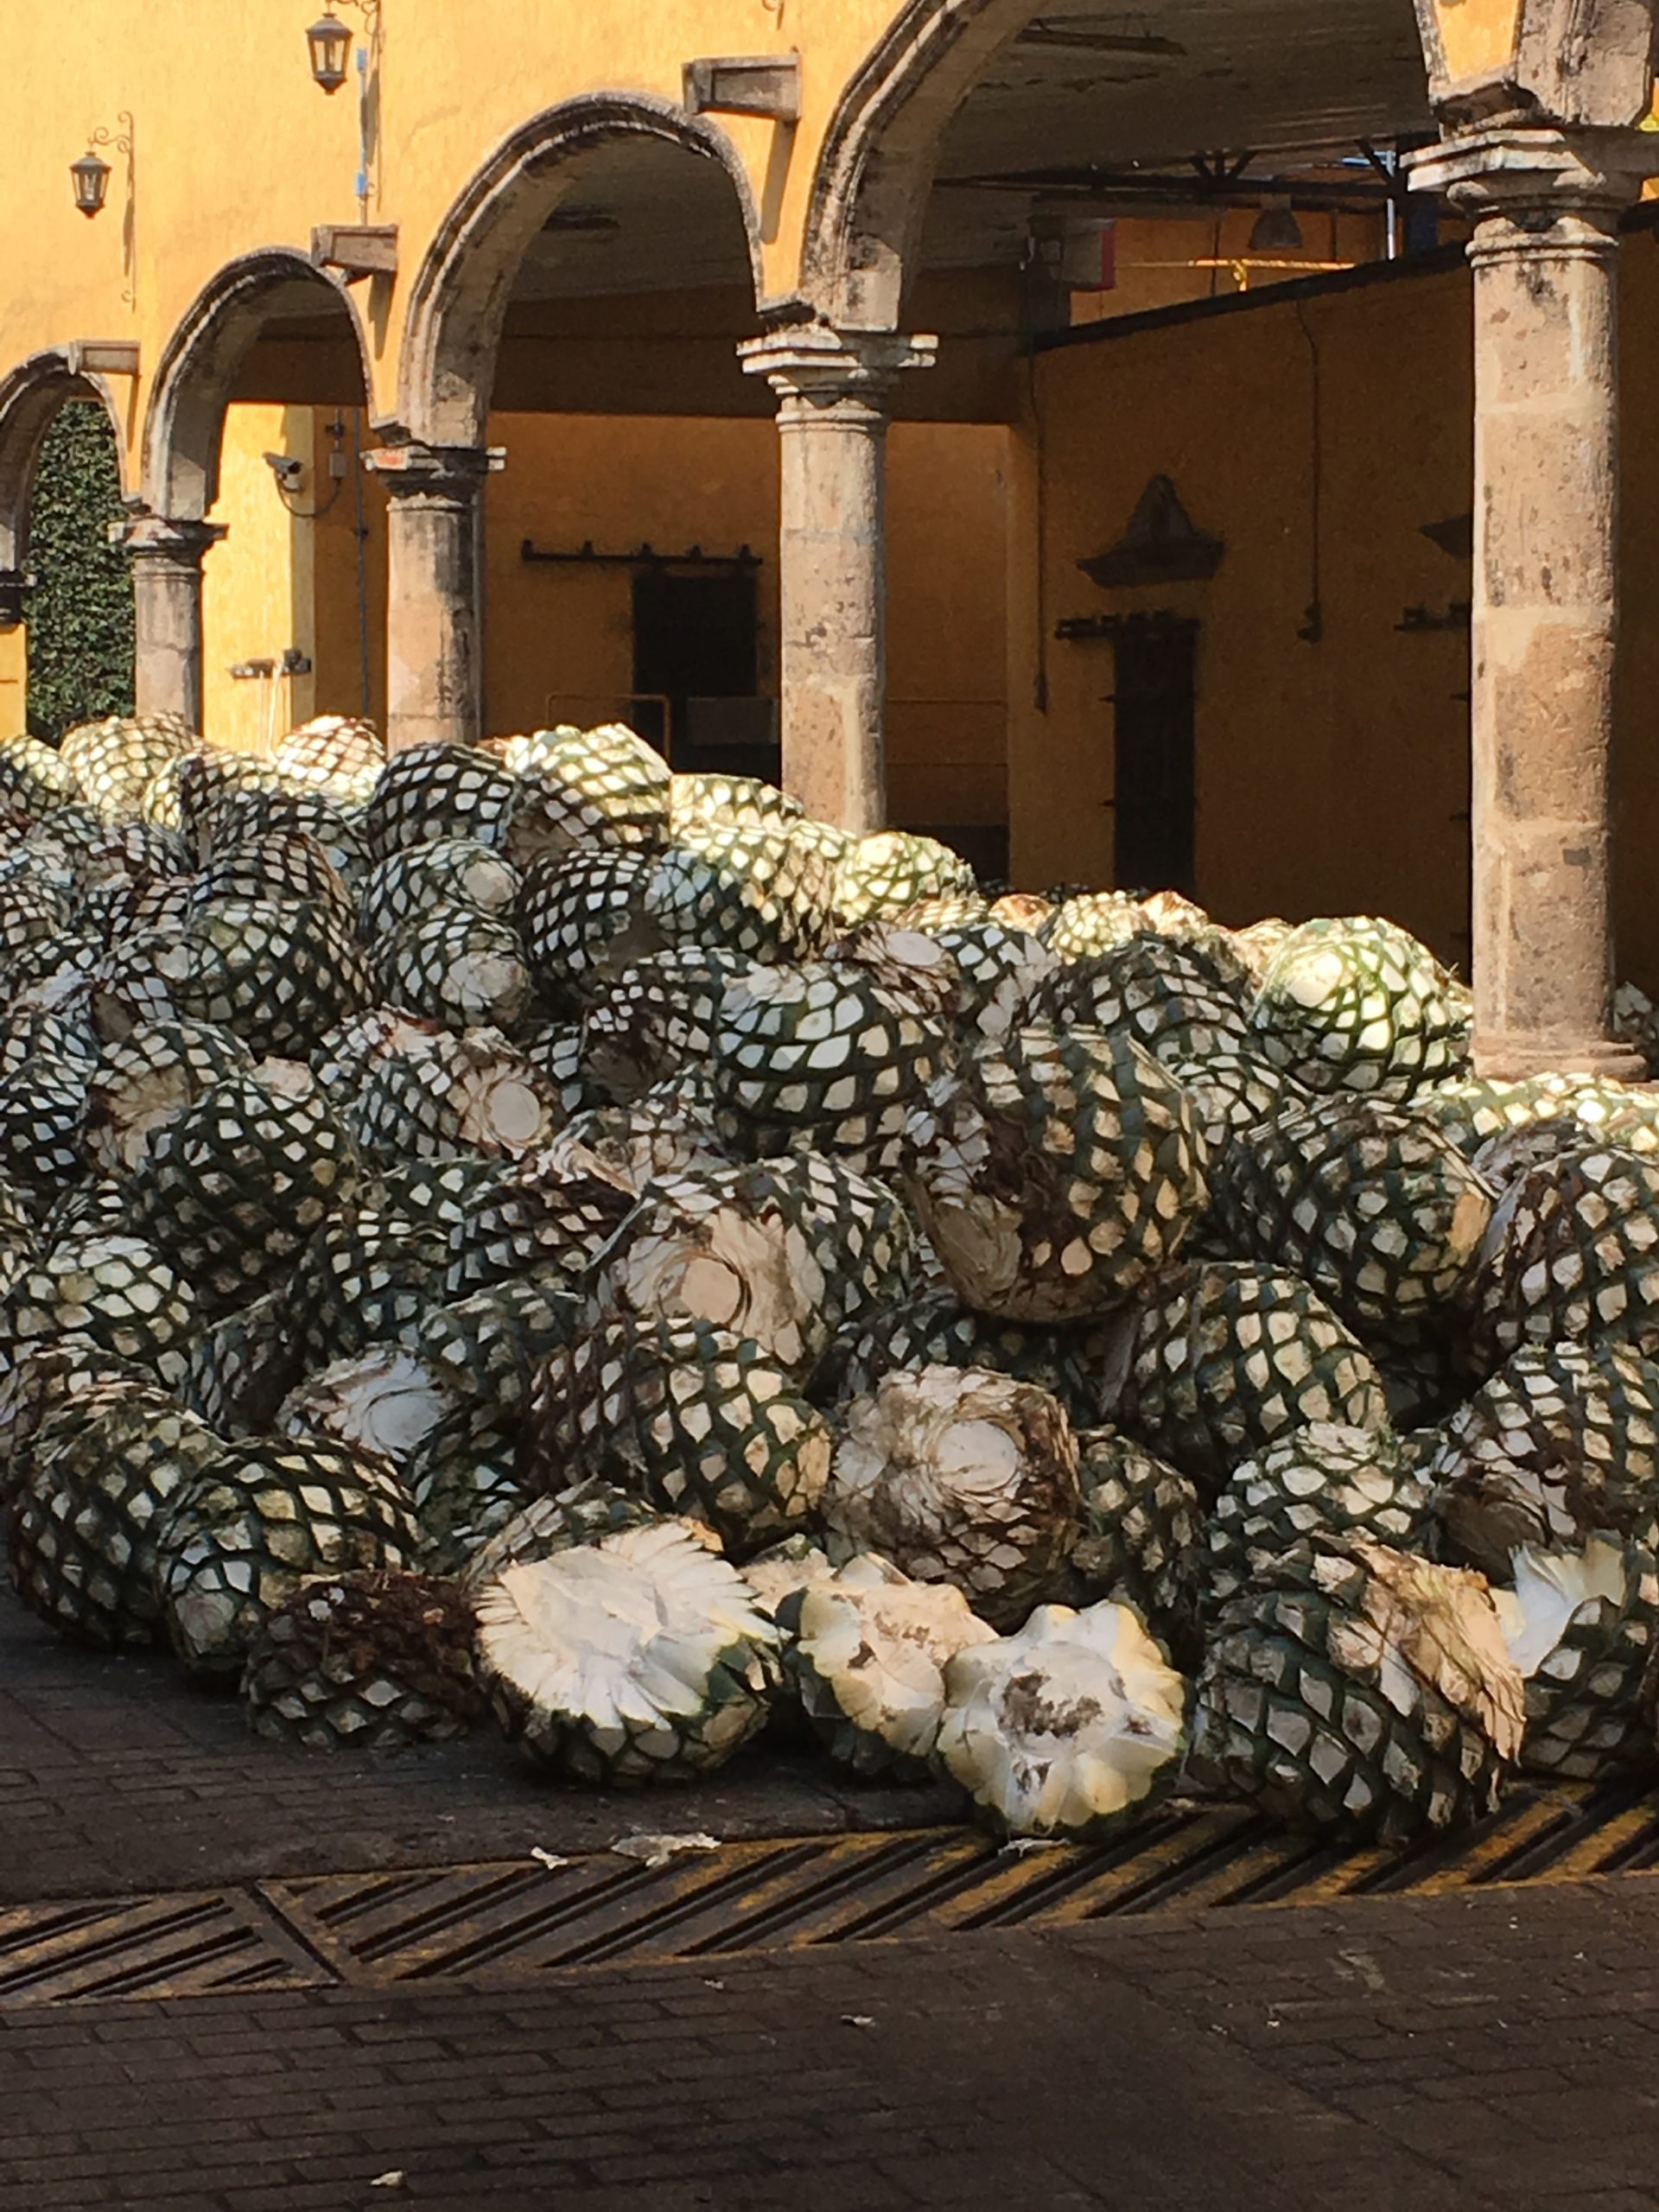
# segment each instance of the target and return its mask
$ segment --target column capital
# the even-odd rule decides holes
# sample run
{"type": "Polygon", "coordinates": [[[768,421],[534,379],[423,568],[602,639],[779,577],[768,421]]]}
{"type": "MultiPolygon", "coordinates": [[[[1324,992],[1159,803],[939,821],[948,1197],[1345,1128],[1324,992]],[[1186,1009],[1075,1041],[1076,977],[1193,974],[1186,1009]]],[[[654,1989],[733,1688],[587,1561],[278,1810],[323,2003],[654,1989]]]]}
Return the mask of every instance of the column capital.
{"type": "Polygon", "coordinates": [[[383,481],[393,499],[422,497],[472,500],[486,477],[505,467],[505,448],[442,445],[411,441],[375,448],[363,454],[363,465],[383,481]]]}
{"type": "Polygon", "coordinates": [[[149,514],[137,514],[108,524],[110,543],[143,560],[199,569],[205,553],[226,536],[228,525],[200,520],[188,520],[149,514]]]}
{"type": "Polygon", "coordinates": [[[739,345],[738,352],[745,373],[764,376],[782,400],[804,400],[823,407],[842,400],[880,408],[894,379],[904,371],[933,366],[939,343],[935,336],[839,330],[815,323],[784,329],[739,345]]]}
{"type": "Polygon", "coordinates": [[[1451,135],[1405,157],[1413,190],[1443,194],[1463,213],[1478,223],[1490,216],[1534,224],[1574,214],[1611,226],[1639,195],[1644,180],[1659,173],[1659,136],[1630,129],[1503,124],[1451,135]]]}

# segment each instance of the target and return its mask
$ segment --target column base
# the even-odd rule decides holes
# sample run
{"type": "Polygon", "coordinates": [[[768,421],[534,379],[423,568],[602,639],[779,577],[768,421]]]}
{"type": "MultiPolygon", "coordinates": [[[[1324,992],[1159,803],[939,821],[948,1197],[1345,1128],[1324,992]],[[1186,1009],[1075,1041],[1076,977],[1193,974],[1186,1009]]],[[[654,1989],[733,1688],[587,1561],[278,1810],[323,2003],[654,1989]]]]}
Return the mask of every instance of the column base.
{"type": "Polygon", "coordinates": [[[1647,1063],[1640,1052],[1623,1042],[1605,1038],[1558,1039],[1527,1033],[1478,1034],[1473,1044],[1473,1068],[1479,1077],[1497,1080],[1516,1080],[1544,1074],[1583,1074],[1628,1083],[1646,1083],[1649,1079],[1647,1063]]]}

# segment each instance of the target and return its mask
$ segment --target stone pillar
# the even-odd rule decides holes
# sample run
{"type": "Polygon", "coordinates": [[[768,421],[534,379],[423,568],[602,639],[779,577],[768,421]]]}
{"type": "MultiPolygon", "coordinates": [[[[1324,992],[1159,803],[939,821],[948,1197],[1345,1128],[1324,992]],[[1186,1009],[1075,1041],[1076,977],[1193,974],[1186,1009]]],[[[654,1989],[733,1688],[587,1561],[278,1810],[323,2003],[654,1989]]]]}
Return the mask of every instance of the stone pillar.
{"type": "Polygon", "coordinates": [[[1610,763],[1617,634],[1618,420],[1616,294],[1618,220],[1655,162],[1651,142],[1634,132],[1533,127],[1480,130],[1415,156],[1413,185],[1445,193],[1473,223],[1475,385],[1471,701],[1475,1061],[1481,1074],[1510,1078],[1556,1069],[1639,1077],[1640,1057],[1613,1040],[1610,763]]]}
{"type": "Polygon", "coordinates": [[[131,554],[135,626],[135,699],[138,712],[175,715],[194,732],[201,733],[203,704],[202,562],[206,551],[226,535],[226,525],[144,514],[111,526],[111,538],[131,554]]]}
{"type": "Polygon", "coordinates": [[[746,371],[766,377],[779,397],[781,472],[780,566],[781,636],[780,677],[783,783],[811,814],[861,835],[884,825],[885,557],[883,509],[886,436],[891,385],[899,370],[932,364],[936,340],[805,327],[749,343],[740,349],[746,371]]]}
{"type": "Polygon", "coordinates": [[[482,734],[481,487],[486,476],[503,464],[504,454],[497,448],[410,444],[385,447],[365,456],[388,491],[387,741],[389,751],[426,741],[474,744],[482,734]]]}

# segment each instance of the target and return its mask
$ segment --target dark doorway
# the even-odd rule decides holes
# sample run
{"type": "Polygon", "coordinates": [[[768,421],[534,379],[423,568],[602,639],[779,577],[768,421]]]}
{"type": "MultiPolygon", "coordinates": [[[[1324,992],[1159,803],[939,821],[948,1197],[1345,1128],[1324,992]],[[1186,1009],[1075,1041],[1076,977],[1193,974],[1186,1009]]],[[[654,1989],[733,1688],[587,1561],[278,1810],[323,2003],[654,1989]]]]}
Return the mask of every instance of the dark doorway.
{"type": "Polygon", "coordinates": [[[1154,616],[1125,618],[1115,630],[1116,661],[1115,881],[1120,887],[1144,891],[1170,888],[1194,896],[1195,798],[1194,716],[1195,620],[1154,616]]]}
{"type": "Polygon", "coordinates": [[[639,730],[664,749],[675,770],[748,774],[776,780],[779,764],[770,702],[758,699],[757,578],[752,568],[711,575],[646,570],[635,574],[632,588],[633,689],[643,696],[637,709],[639,730]]]}

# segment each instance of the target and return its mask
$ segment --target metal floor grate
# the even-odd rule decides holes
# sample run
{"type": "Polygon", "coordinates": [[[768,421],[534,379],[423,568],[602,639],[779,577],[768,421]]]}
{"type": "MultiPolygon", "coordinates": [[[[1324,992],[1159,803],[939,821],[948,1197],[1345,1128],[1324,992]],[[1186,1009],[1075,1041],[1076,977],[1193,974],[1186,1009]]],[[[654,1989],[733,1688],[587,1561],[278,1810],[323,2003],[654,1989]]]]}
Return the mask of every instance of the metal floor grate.
{"type": "Polygon", "coordinates": [[[1018,1926],[1060,1927],[1112,1917],[1227,1908],[1281,1908],[1381,1894],[1442,1894],[1492,1885],[1554,1882],[1659,1867],[1659,1791],[1624,1784],[1518,1789],[1497,1815],[1463,1834],[1403,1855],[1292,1835],[1245,1808],[1167,1808],[1112,1846],[1007,1851],[967,1828],[739,1842],[651,1869],[612,1853],[585,1853],[554,1868],[511,1862],[262,1882],[246,1890],[23,1907],[0,1911],[0,2005],[334,1985],[379,1986],[452,1978],[513,1982],[619,1960],[719,1959],[740,1953],[1018,1926]]]}

